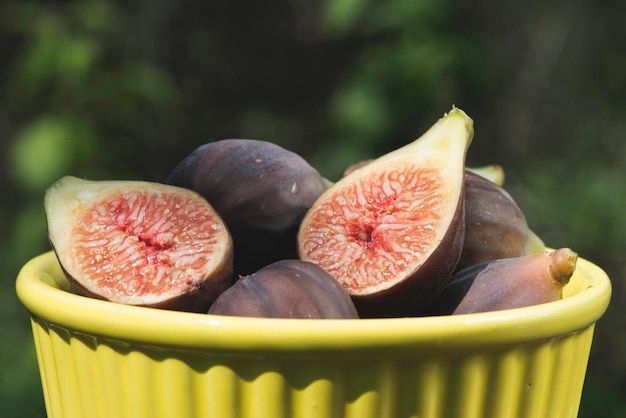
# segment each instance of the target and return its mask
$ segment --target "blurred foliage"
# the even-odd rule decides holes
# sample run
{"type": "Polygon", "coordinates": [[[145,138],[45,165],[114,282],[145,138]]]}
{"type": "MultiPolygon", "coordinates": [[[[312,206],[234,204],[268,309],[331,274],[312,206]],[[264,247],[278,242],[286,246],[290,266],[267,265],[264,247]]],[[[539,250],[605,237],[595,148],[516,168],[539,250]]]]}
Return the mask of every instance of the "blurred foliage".
{"type": "Polygon", "coordinates": [[[620,352],[626,349],[624,300],[626,215],[625,171],[626,85],[623,48],[626,35],[620,20],[626,5],[614,0],[595,2],[444,0],[377,2],[367,0],[285,1],[251,2],[245,6],[223,2],[111,2],[102,0],[40,1],[7,0],[0,5],[0,42],[3,52],[0,83],[0,145],[3,157],[0,255],[3,275],[0,310],[4,322],[0,352],[0,417],[43,417],[43,399],[27,315],[14,295],[14,278],[26,259],[49,249],[42,203],[43,190],[64,173],[95,179],[134,178],[162,181],[172,167],[195,147],[207,141],[233,136],[270,140],[303,155],[329,179],[336,178],[345,165],[383,153],[412,140],[455,103],[475,119],[477,133],[468,156],[468,165],[498,163],[506,167],[506,186],[526,213],[530,225],[551,246],[569,246],[603,267],[613,279],[614,295],[611,307],[597,327],[580,417],[621,417],[626,409],[626,362],[620,352]]]}

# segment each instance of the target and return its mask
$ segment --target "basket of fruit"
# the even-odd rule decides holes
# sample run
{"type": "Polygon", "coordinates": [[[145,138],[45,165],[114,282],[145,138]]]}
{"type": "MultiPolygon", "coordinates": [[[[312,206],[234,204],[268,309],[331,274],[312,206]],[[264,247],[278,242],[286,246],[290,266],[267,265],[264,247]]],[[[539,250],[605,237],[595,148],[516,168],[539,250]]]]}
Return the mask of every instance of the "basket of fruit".
{"type": "Polygon", "coordinates": [[[48,417],[365,418],[548,418],[577,416],[595,325],[608,307],[612,287],[604,271],[569,248],[548,249],[528,226],[524,214],[503,187],[499,166],[469,170],[464,162],[473,134],[472,119],[455,107],[414,142],[375,159],[353,166],[332,184],[300,157],[269,142],[231,139],[207,143],[190,153],[163,183],[135,181],[92,181],[66,176],[50,187],[44,199],[52,250],[29,261],[18,274],[17,294],[30,314],[48,417]]]}

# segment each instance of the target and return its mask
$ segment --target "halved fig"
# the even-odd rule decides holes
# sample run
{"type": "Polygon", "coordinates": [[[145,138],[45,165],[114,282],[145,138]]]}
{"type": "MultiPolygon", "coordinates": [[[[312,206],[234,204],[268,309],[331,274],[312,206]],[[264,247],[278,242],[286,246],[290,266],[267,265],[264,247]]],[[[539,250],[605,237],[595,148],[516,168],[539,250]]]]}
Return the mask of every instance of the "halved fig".
{"type": "Polygon", "coordinates": [[[50,242],[59,262],[72,286],[83,295],[125,304],[186,311],[205,312],[213,301],[229,286],[232,273],[232,241],[228,230],[220,217],[205,199],[195,192],[182,188],[157,183],[140,181],[92,181],[66,176],[57,181],[46,191],[44,202],[50,242]]]}
{"type": "Polygon", "coordinates": [[[312,319],[358,319],[358,314],[350,296],[337,280],[316,264],[295,259],[276,261],[250,275],[242,277],[228,289],[222,293],[208,311],[209,314],[254,317],[312,319]]]}
{"type": "Polygon", "coordinates": [[[223,139],[201,145],[184,158],[169,174],[166,183],[191,189],[205,197],[223,218],[232,235],[235,249],[234,271],[237,276],[251,274],[262,267],[280,259],[297,258],[296,237],[299,223],[316,198],[327,188],[327,182],[316,169],[298,154],[268,141],[249,139],[223,139]]]}
{"type": "Polygon", "coordinates": [[[436,294],[449,279],[460,257],[464,234],[464,172],[466,152],[473,136],[473,122],[461,109],[454,108],[417,140],[370,162],[340,179],[318,198],[301,223],[298,238],[299,255],[302,260],[314,262],[334,276],[350,292],[361,317],[405,316],[412,314],[414,308],[436,294]]]}

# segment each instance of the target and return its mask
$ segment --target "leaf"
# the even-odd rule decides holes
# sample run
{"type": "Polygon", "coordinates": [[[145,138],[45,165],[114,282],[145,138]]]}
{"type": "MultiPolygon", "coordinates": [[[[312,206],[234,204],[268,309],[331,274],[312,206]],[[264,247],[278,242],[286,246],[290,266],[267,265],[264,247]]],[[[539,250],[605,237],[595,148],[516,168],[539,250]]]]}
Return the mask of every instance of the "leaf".
{"type": "Polygon", "coordinates": [[[95,149],[91,124],[82,119],[61,115],[44,115],[25,126],[17,135],[10,151],[10,172],[16,183],[28,191],[36,193],[43,191],[55,180],[70,171],[72,166],[87,158],[95,149]]]}

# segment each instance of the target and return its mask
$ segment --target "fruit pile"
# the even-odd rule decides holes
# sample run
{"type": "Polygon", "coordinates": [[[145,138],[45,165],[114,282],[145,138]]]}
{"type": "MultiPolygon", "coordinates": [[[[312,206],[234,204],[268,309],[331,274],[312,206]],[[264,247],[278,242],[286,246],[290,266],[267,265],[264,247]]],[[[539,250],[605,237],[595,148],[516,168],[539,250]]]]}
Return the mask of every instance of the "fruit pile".
{"type": "Polygon", "coordinates": [[[365,318],[458,314],[516,308],[557,300],[576,268],[577,254],[568,248],[547,251],[539,238],[529,229],[525,216],[503,185],[503,169],[496,165],[474,169],[466,168],[466,155],[473,136],[473,120],[455,106],[417,140],[387,154],[349,166],[335,183],[328,181],[302,157],[268,141],[228,139],[203,144],[185,157],[162,183],[138,181],[90,181],[66,175],[48,189],[44,200],[50,243],[74,293],[118,303],[221,315],[292,318],[365,318]]]}

